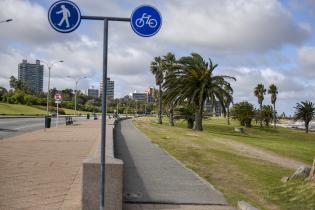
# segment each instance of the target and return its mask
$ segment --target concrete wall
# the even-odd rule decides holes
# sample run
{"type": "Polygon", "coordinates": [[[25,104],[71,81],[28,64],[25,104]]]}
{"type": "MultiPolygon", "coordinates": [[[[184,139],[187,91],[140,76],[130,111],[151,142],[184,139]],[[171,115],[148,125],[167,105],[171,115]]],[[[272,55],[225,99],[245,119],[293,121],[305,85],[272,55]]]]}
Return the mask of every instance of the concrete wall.
{"type": "MultiPolygon", "coordinates": [[[[119,160],[114,157],[114,137],[113,135],[115,124],[113,120],[109,122],[106,128],[107,132],[106,141],[106,147],[105,170],[105,202],[106,210],[122,210],[123,200],[123,161],[119,160]]],[[[82,192],[82,210],[94,210],[99,209],[100,179],[100,141],[92,153],[91,151],[90,157],[83,162],[82,192]]]]}

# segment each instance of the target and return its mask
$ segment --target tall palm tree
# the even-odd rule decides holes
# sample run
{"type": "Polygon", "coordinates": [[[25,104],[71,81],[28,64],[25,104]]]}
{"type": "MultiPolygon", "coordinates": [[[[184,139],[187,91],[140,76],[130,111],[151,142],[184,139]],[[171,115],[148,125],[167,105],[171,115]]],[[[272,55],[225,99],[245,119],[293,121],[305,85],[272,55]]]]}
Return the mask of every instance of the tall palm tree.
{"type": "Polygon", "coordinates": [[[155,76],[156,84],[157,85],[159,86],[159,106],[158,119],[158,123],[161,124],[162,124],[162,85],[164,78],[164,72],[162,63],[162,59],[159,55],[159,57],[155,57],[153,61],[151,63],[150,69],[152,73],[155,76]]]}
{"type": "Polygon", "coordinates": [[[254,92],[255,96],[258,98],[258,102],[260,106],[260,127],[262,127],[262,105],[264,98],[264,96],[266,92],[266,90],[263,84],[259,84],[255,87],[254,92]]]}
{"type": "Polygon", "coordinates": [[[179,104],[183,103],[187,101],[194,105],[195,113],[195,121],[193,129],[201,131],[203,130],[202,121],[203,115],[203,111],[205,100],[209,97],[211,101],[219,100],[223,108],[224,113],[225,109],[223,99],[225,97],[230,98],[232,97],[229,91],[225,90],[225,87],[231,86],[225,79],[235,79],[234,77],[218,75],[214,75],[213,72],[218,65],[213,63],[209,58],[209,63],[205,62],[203,58],[198,54],[192,52],[191,56],[183,57],[179,60],[179,68],[165,78],[165,82],[163,85],[167,97],[174,99],[174,104],[179,104]]]}
{"type": "Polygon", "coordinates": [[[303,120],[305,124],[305,132],[308,133],[309,129],[309,124],[315,117],[315,104],[309,101],[304,101],[306,102],[297,103],[296,107],[294,108],[296,109],[294,119],[295,121],[299,120],[303,120]]]}
{"type": "MultiPolygon", "coordinates": [[[[175,55],[172,53],[170,52],[163,56],[162,63],[163,68],[164,72],[164,75],[167,76],[173,73],[178,67],[177,61],[175,55]]],[[[168,107],[169,117],[169,124],[170,126],[174,126],[174,102],[172,99],[168,98],[168,101],[164,96],[163,98],[164,104],[168,107]]]]}
{"type": "Polygon", "coordinates": [[[273,84],[272,83],[269,87],[268,92],[268,94],[271,94],[271,102],[273,105],[273,116],[274,124],[274,128],[276,128],[276,113],[275,104],[277,99],[278,89],[277,91],[277,86],[273,84]]]}

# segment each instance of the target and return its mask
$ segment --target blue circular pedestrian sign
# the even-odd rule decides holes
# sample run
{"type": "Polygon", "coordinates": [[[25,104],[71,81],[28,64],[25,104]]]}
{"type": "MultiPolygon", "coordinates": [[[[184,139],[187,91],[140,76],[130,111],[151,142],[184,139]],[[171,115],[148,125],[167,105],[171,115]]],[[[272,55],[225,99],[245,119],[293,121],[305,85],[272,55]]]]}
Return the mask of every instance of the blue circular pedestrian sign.
{"type": "Polygon", "coordinates": [[[139,35],[145,37],[149,37],[154,35],[160,30],[162,23],[162,18],[160,13],[157,9],[152,6],[148,5],[143,5],[138,7],[137,7],[133,12],[131,16],[131,26],[134,32],[139,35]]]}
{"type": "Polygon", "coordinates": [[[67,0],[61,0],[56,2],[49,8],[48,15],[48,19],[51,26],[57,31],[63,33],[69,33],[77,29],[80,24],[81,20],[81,14],[80,10],[78,6],[72,2],[67,0]]]}

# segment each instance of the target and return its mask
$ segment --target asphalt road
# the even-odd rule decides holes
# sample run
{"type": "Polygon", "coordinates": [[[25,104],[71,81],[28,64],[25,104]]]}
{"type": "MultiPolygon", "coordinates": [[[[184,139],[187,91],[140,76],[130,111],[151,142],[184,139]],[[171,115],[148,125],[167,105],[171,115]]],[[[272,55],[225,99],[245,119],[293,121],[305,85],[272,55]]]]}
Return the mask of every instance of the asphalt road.
{"type": "MultiPolygon", "coordinates": [[[[35,130],[44,128],[45,119],[43,118],[0,118],[0,139],[8,138],[9,137],[23,133],[35,130]]],[[[57,124],[65,124],[65,117],[60,117],[58,122],[60,122],[57,124]]],[[[76,117],[72,119],[74,119],[78,121],[87,119],[85,118],[87,117],[76,117]]],[[[56,126],[56,118],[52,118],[51,126],[56,126]]]]}
{"type": "Polygon", "coordinates": [[[115,150],[117,158],[124,160],[124,203],[139,203],[162,204],[187,204],[217,205],[226,206],[227,204],[222,194],[211,185],[190,170],[186,168],[174,158],[169,155],[158,146],[154,144],[134,127],[131,120],[125,120],[118,123],[116,130],[115,150]]]}

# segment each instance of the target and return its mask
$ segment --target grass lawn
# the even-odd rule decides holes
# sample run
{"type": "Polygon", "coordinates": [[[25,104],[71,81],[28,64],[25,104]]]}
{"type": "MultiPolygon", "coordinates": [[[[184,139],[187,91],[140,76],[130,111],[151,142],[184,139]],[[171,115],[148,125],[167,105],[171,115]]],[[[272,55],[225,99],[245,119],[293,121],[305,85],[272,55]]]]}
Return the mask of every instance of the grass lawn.
{"type": "Polygon", "coordinates": [[[0,114],[8,114],[8,115],[12,114],[16,115],[14,114],[34,115],[42,115],[46,114],[46,113],[45,109],[41,109],[37,107],[27,106],[26,105],[14,104],[0,103],[0,114]]]}
{"type": "MultiPolygon", "coordinates": [[[[0,103],[0,114],[13,115],[45,115],[46,113],[46,106],[37,106],[39,105],[33,106],[29,106],[18,104],[14,104],[0,103]]],[[[61,107],[65,112],[68,115],[73,115],[75,112],[75,110],[70,109],[66,109],[61,107]]],[[[91,113],[89,112],[81,111],[77,111],[78,114],[82,114],[91,113]]]]}
{"type": "MultiPolygon", "coordinates": [[[[311,165],[313,160],[315,156],[315,132],[307,134],[304,131],[300,130],[281,128],[274,129],[273,127],[265,128],[260,128],[254,125],[253,128],[245,128],[246,134],[241,134],[234,132],[233,127],[240,127],[238,121],[232,121],[232,125],[228,126],[224,118],[212,118],[205,121],[205,132],[214,136],[231,139],[252,145],[266,149],[287,157],[302,161],[310,165],[311,165]]],[[[183,122],[179,124],[183,127],[186,125],[183,122]]]]}
{"type": "Polygon", "coordinates": [[[135,125],[150,138],[153,142],[158,144],[168,152],[211,183],[218,189],[223,192],[228,201],[231,205],[236,206],[237,200],[245,200],[259,208],[264,209],[315,209],[315,187],[301,180],[297,181],[291,181],[284,185],[280,180],[284,176],[291,175],[293,171],[268,162],[242,155],[223,144],[218,143],[218,140],[225,139],[232,141],[245,143],[273,151],[273,152],[310,163],[315,154],[315,134],[309,134],[307,135],[300,131],[285,129],[262,129],[256,128],[246,129],[246,134],[238,134],[233,132],[234,125],[238,125],[236,121],[230,126],[225,125],[224,119],[217,119],[213,118],[204,121],[204,132],[196,132],[185,128],[186,124],[181,121],[176,122],[176,126],[171,129],[166,122],[162,125],[156,124],[156,118],[139,118],[135,120],[135,125]]]}

